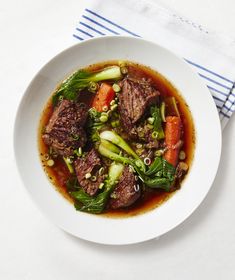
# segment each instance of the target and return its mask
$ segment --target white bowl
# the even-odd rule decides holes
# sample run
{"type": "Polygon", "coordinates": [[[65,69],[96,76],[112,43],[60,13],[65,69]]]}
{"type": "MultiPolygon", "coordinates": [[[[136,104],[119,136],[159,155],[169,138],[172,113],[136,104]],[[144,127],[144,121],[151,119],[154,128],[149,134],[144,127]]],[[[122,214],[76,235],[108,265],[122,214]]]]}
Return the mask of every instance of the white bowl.
{"type": "Polygon", "coordinates": [[[216,174],[220,158],[221,148],[221,129],[217,111],[211,95],[196,73],[181,59],[161,46],[145,40],[128,37],[111,36],[88,40],[68,48],[55,57],[42,68],[31,82],[24,95],[20,104],[15,122],[14,141],[15,154],[19,172],[26,188],[34,201],[50,220],[63,229],[73,235],[89,241],[106,244],[131,244],[151,239],[162,235],[175,227],[185,220],[199,205],[205,197],[209,190],[216,174]],[[134,61],[149,66],[164,75],[180,92],[189,106],[194,120],[196,133],[196,143],[194,160],[190,171],[183,183],[182,188],[167,201],[157,208],[142,215],[121,219],[111,218],[79,212],[52,186],[42,168],[39,158],[37,140],[38,126],[41,112],[51,93],[59,83],[69,74],[75,70],[93,63],[104,61],[118,59],[134,61]]]}

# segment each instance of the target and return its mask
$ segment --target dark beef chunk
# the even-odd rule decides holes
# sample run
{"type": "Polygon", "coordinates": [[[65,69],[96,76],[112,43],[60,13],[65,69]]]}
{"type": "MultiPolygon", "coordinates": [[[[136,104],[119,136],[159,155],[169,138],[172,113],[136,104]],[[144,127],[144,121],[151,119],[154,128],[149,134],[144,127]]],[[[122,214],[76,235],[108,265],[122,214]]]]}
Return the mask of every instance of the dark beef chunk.
{"type": "Polygon", "coordinates": [[[104,180],[104,175],[99,175],[98,172],[100,167],[102,166],[100,158],[95,149],[92,149],[85,157],[81,158],[77,158],[74,164],[77,177],[79,183],[86,193],[92,196],[96,194],[99,188],[99,186],[104,180]],[[92,181],[91,178],[86,179],[85,176],[87,173],[91,173],[92,176],[96,176],[96,181],[92,181]]]}
{"type": "Polygon", "coordinates": [[[113,209],[115,209],[127,207],[133,204],[140,196],[140,192],[139,185],[137,188],[137,182],[135,181],[135,177],[134,173],[130,170],[130,168],[126,166],[124,169],[118,184],[117,185],[112,194],[109,203],[109,207],[113,209]]]}
{"type": "Polygon", "coordinates": [[[147,107],[157,102],[158,97],[161,93],[151,86],[150,82],[143,80],[139,80],[131,78],[126,78],[121,82],[122,91],[119,95],[119,109],[121,121],[126,131],[132,138],[136,138],[137,136],[136,128],[136,124],[140,119],[143,115],[147,107]]]}
{"type": "Polygon", "coordinates": [[[46,127],[44,135],[42,137],[45,143],[50,146],[59,154],[63,156],[69,156],[73,155],[75,149],[79,147],[83,147],[86,142],[86,136],[85,132],[82,127],[85,124],[88,113],[88,109],[86,105],[82,103],[79,104],[72,101],[67,100],[63,100],[55,109],[46,127]]]}

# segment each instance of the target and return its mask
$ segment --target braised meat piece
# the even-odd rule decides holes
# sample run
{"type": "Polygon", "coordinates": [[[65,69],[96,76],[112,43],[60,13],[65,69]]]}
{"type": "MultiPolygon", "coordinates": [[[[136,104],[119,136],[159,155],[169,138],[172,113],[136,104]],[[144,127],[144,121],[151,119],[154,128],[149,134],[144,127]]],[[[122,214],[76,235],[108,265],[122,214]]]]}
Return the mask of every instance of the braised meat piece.
{"type": "Polygon", "coordinates": [[[45,144],[49,145],[59,154],[63,156],[69,156],[73,155],[75,149],[79,147],[83,147],[86,142],[86,136],[83,126],[86,121],[88,113],[88,109],[86,105],[82,103],[76,103],[72,101],[66,100],[62,100],[59,104],[55,109],[46,127],[45,132],[42,137],[45,143],[45,144]]]}
{"type": "Polygon", "coordinates": [[[135,125],[140,119],[143,115],[147,107],[157,102],[158,96],[161,94],[154,88],[153,88],[149,82],[144,80],[139,80],[131,78],[126,78],[121,82],[122,91],[119,95],[119,110],[122,123],[127,133],[134,138],[137,136],[135,125]]]}
{"type": "Polygon", "coordinates": [[[85,157],[81,158],[78,157],[74,163],[76,173],[77,177],[79,183],[86,193],[92,196],[96,194],[98,190],[100,185],[104,180],[104,175],[99,175],[99,170],[102,165],[100,158],[95,149],[92,149],[85,157]],[[94,176],[96,177],[94,180],[94,176]]]}
{"type": "Polygon", "coordinates": [[[135,180],[135,176],[133,172],[131,171],[129,167],[126,166],[123,171],[120,179],[119,182],[111,195],[110,204],[109,204],[112,209],[115,209],[127,207],[133,204],[140,196],[140,190],[139,186],[135,180]]]}

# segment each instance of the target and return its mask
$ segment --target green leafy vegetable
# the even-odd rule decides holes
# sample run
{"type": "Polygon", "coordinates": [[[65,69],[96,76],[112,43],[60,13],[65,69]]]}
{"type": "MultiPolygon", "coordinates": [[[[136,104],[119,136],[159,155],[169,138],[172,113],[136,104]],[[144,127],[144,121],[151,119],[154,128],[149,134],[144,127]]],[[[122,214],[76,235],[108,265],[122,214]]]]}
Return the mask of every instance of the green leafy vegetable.
{"type": "Polygon", "coordinates": [[[143,169],[142,165],[143,163],[142,161],[121,137],[112,131],[105,131],[100,134],[100,140],[101,138],[100,144],[98,148],[99,153],[103,156],[108,158],[114,161],[119,162],[125,165],[131,165],[137,173],[139,177],[148,187],[155,188],[161,188],[167,191],[169,191],[174,179],[175,172],[175,168],[169,163],[161,157],[156,157],[154,161],[146,171],[146,165],[143,169]],[[124,150],[132,157],[128,157],[120,155],[120,151],[117,147],[125,149],[124,150]]]}
{"type": "Polygon", "coordinates": [[[98,196],[93,197],[85,193],[83,189],[78,190],[80,191],[70,192],[71,196],[75,199],[75,208],[78,210],[86,212],[98,214],[104,211],[107,201],[110,195],[118,181],[120,177],[124,167],[121,163],[116,163],[111,165],[109,169],[108,178],[105,180],[103,188],[101,189],[105,190],[97,195],[98,196]]]}
{"type": "Polygon", "coordinates": [[[66,188],[68,192],[75,191],[79,190],[81,188],[79,184],[78,183],[77,177],[75,176],[71,177],[66,181],[66,188]]]}
{"type": "Polygon", "coordinates": [[[159,109],[157,106],[153,106],[150,108],[150,112],[153,119],[154,119],[153,124],[153,129],[156,133],[157,131],[157,139],[160,140],[158,139],[163,139],[165,137],[164,132],[162,126],[162,120],[160,107],[159,109]]]}
{"type": "Polygon", "coordinates": [[[149,168],[145,174],[148,176],[150,176],[156,173],[161,170],[162,170],[162,161],[161,157],[156,157],[152,164],[149,167],[149,168]]]}
{"type": "Polygon", "coordinates": [[[116,133],[113,131],[108,131],[110,130],[101,132],[100,137],[100,138],[108,141],[116,145],[121,148],[129,155],[136,159],[137,165],[138,163],[140,168],[144,173],[145,169],[145,166],[143,162],[130,146],[127,144],[125,140],[116,133]]]}
{"type": "Polygon", "coordinates": [[[104,123],[100,122],[100,119],[101,113],[96,110],[97,109],[91,108],[89,111],[89,115],[87,124],[88,130],[88,135],[92,142],[96,142],[100,140],[99,134],[98,132],[104,125],[104,123]]]}
{"type": "Polygon", "coordinates": [[[97,82],[105,80],[119,80],[122,76],[119,66],[111,66],[95,72],[89,72],[85,70],[78,70],[78,71],[74,73],[65,80],[62,83],[53,96],[52,101],[53,105],[55,105],[61,97],[67,99],[71,100],[75,100],[76,99],[79,92],[85,88],[89,87],[90,83],[97,82]]]}
{"type": "Polygon", "coordinates": [[[159,177],[154,177],[156,178],[150,178],[152,179],[146,178],[144,181],[144,182],[148,187],[153,188],[160,188],[166,190],[164,191],[169,191],[171,186],[170,182],[167,178],[161,177],[163,178],[159,177]]]}

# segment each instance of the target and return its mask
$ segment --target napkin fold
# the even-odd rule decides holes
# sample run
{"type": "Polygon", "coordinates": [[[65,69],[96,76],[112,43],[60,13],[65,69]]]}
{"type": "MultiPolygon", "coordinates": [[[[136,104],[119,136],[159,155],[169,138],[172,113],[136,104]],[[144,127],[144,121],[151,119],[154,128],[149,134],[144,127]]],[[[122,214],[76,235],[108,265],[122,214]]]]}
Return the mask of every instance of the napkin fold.
{"type": "Polygon", "coordinates": [[[130,0],[126,1],[118,0],[97,0],[95,1],[90,1],[87,7],[84,11],[73,33],[73,37],[81,41],[98,36],[113,35],[124,35],[144,38],[155,42],[169,49],[185,59],[204,81],[211,93],[216,104],[221,122],[222,129],[224,128],[235,110],[235,40],[207,29],[200,25],[174,12],[163,7],[159,4],[150,0],[130,0]]]}

